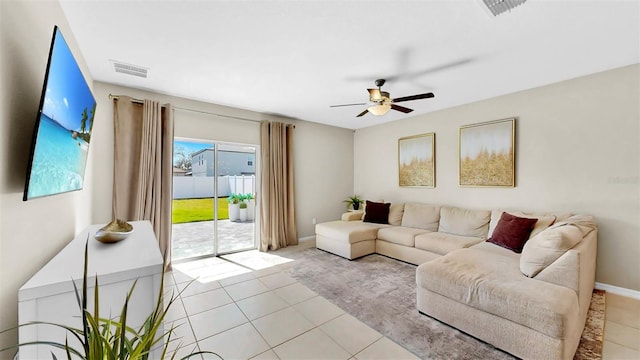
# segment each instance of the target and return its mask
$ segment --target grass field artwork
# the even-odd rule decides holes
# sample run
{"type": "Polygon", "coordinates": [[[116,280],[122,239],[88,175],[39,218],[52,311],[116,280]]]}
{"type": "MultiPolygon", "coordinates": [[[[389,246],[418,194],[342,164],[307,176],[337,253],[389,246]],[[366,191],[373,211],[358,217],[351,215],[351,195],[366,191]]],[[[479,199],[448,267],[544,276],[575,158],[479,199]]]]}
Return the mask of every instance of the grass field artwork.
{"type": "Polygon", "coordinates": [[[459,133],[459,186],[515,187],[515,159],[514,155],[515,141],[515,118],[494,121],[460,127],[459,133]]]}
{"type": "Polygon", "coordinates": [[[428,133],[409,137],[400,138],[398,142],[399,186],[404,187],[435,187],[435,133],[428,133]]]}

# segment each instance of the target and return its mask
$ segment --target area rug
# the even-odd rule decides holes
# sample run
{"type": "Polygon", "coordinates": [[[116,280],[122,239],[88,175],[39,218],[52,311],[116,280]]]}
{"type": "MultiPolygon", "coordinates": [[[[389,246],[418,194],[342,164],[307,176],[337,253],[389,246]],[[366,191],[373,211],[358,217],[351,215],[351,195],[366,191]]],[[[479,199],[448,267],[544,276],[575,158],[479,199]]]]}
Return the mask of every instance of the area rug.
{"type": "Polygon", "coordinates": [[[587,316],[586,325],[581,338],[579,346],[575,355],[574,360],[597,360],[602,359],[604,333],[605,315],[605,297],[605,291],[601,290],[594,290],[587,316]]]}
{"type": "MultiPolygon", "coordinates": [[[[441,322],[418,312],[416,306],[415,266],[376,254],[351,261],[313,248],[288,255],[297,259],[288,270],[289,275],[379,332],[423,359],[514,359],[513,356],[441,322]]],[[[586,323],[590,330],[586,330],[575,359],[600,359],[602,351],[602,336],[604,324],[604,299],[604,295],[597,293],[598,301],[592,301],[593,308],[586,323]]]]}

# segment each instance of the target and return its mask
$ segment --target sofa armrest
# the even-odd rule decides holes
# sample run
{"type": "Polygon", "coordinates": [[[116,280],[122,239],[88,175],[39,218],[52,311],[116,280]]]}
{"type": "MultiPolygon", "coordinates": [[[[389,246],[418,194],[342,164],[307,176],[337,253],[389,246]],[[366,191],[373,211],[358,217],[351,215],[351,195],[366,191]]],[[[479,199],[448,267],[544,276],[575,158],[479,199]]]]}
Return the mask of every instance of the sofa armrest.
{"type": "Polygon", "coordinates": [[[343,214],[342,215],[342,221],[349,221],[362,220],[364,213],[364,211],[353,211],[351,212],[347,212],[343,214]]]}
{"type": "Polygon", "coordinates": [[[573,248],[569,250],[563,255],[533,278],[535,279],[570,288],[574,290],[577,294],[580,306],[581,315],[588,309],[592,293],[595,283],[595,276],[597,245],[597,229],[587,235],[573,248]]]}
{"type": "Polygon", "coordinates": [[[580,278],[580,252],[573,249],[570,249],[551,264],[534,277],[534,279],[554,284],[572,289],[578,294],[580,290],[579,282],[580,278]]]}

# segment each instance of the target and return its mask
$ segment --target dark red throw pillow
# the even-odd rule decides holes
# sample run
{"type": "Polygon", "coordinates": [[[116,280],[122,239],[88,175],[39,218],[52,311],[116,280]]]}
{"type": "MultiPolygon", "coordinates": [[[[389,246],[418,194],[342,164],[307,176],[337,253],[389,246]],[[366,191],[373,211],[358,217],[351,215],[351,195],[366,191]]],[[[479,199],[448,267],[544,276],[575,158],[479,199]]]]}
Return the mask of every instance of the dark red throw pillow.
{"type": "Polygon", "coordinates": [[[388,224],[388,216],[391,203],[380,203],[376,202],[366,201],[365,214],[363,222],[367,222],[383,224],[388,224]]]}
{"type": "Polygon", "coordinates": [[[515,216],[504,211],[491,237],[487,241],[511,250],[517,253],[521,253],[525,243],[529,238],[531,232],[537,221],[537,219],[524,218],[515,216]]]}

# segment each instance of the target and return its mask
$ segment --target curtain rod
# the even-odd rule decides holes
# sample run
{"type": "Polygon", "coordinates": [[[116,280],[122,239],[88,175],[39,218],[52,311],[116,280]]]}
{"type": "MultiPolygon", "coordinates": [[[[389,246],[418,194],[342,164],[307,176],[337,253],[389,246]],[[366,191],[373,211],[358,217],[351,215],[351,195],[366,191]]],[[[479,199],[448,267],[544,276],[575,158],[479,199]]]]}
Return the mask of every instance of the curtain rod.
{"type": "MultiPolygon", "coordinates": [[[[193,112],[209,115],[228,118],[245,121],[256,122],[260,123],[263,120],[258,120],[245,118],[241,117],[227,115],[204,111],[185,108],[174,106],[172,106],[172,109],[177,110],[193,112]]],[[[131,98],[131,101],[142,105],[144,101],[140,99],[131,98]]],[[[118,100],[120,95],[115,95],[109,94],[109,99],[114,100],[118,100]]],[[[162,107],[164,107],[168,104],[163,104],[162,107]]],[[[292,126],[295,128],[295,125],[292,126]]]]}
{"type": "MultiPolygon", "coordinates": [[[[144,101],[140,99],[131,98],[132,103],[143,104],[144,101]]],[[[115,95],[109,94],[109,96],[108,96],[110,100],[118,100],[120,96],[119,95],[115,95]]],[[[164,107],[166,104],[161,105],[164,107]]]]}

